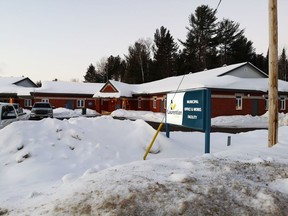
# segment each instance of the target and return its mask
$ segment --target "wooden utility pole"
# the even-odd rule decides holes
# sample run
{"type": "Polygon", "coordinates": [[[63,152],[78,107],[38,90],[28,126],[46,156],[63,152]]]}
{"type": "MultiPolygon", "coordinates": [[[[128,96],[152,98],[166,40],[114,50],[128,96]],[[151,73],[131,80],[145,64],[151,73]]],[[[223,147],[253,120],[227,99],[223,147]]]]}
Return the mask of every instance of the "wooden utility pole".
{"type": "Polygon", "coordinates": [[[278,142],[278,32],[277,9],[277,0],[269,0],[269,92],[268,96],[269,102],[269,114],[268,137],[268,147],[272,147],[274,145],[278,142]]]}

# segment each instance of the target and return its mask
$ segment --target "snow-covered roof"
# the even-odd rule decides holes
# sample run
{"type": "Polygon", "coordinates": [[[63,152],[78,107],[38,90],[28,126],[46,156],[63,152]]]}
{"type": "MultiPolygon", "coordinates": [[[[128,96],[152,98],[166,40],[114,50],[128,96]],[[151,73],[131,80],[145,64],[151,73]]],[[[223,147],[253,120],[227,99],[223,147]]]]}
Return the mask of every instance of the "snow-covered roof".
{"type": "Polygon", "coordinates": [[[75,82],[55,81],[45,81],[43,82],[42,83],[42,87],[35,89],[35,93],[45,93],[64,94],[89,94],[93,95],[96,91],[98,91],[102,88],[104,84],[102,83],[83,83],[75,82]]]}
{"type": "Polygon", "coordinates": [[[28,79],[30,82],[30,79],[26,77],[0,77],[0,93],[5,94],[15,94],[24,96],[25,95],[30,96],[30,92],[34,90],[35,88],[36,87],[32,87],[34,85],[33,82],[31,86],[31,87],[27,87],[19,85],[17,84],[28,79]]]}
{"type": "Polygon", "coordinates": [[[107,97],[111,98],[128,97],[132,97],[132,94],[135,92],[139,85],[134,85],[112,80],[110,80],[100,89],[99,90],[93,97],[107,97]],[[116,90],[113,92],[104,92],[102,91],[105,86],[107,86],[108,85],[112,85],[112,88],[116,90]]]}
{"type": "MultiPolygon", "coordinates": [[[[171,77],[156,81],[136,85],[132,85],[110,80],[109,82],[114,86],[117,92],[102,92],[100,90],[94,94],[94,97],[130,97],[135,94],[152,94],[179,91],[185,91],[198,88],[229,89],[259,91],[268,92],[268,78],[263,72],[248,62],[247,62],[225,66],[196,73],[191,73],[184,75],[171,77]],[[251,74],[249,74],[251,70],[251,74]]],[[[288,83],[280,80],[278,81],[278,91],[288,92],[288,83]]]]}
{"type": "Polygon", "coordinates": [[[14,84],[26,78],[22,77],[0,77],[0,82],[1,86],[3,84],[14,84]]]}

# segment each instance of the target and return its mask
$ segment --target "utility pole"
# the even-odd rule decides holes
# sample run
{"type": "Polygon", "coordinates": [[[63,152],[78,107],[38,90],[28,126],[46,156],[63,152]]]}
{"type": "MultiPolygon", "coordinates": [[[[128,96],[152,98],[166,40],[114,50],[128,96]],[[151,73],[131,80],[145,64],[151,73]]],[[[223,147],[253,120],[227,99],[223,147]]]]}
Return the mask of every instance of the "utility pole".
{"type": "Polygon", "coordinates": [[[277,9],[277,0],[269,0],[269,91],[268,95],[269,103],[269,107],[268,142],[268,147],[272,147],[274,145],[278,142],[278,32],[277,9]]]}

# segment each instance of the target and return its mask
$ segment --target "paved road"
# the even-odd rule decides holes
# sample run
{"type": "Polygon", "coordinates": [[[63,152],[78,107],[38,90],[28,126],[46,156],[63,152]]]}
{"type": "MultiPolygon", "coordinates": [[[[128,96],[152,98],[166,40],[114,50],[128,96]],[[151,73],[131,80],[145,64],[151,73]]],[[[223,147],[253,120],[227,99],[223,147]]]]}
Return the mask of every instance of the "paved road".
{"type": "MultiPolygon", "coordinates": [[[[211,132],[215,132],[232,133],[236,133],[252,131],[257,130],[267,130],[267,128],[245,128],[227,127],[213,127],[212,125],[211,130],[211,132]]],[[[174,125],[170,125],[170,131],[199,131],[197,130],[185,127],[174,125]]],[[[159,123],[151,122],[146,122],[150,125],[155,129],[157,129],[159,125],[159,123]]],[[[161,130],[163,132],[167,131],[166,130],[166,125],[164,124],[161,130]]]]}
{"type": "MultiPolygon", "coordinates": [[[[257,130],[267,130],[267,128],[245,128],[227,127],[216,127],[212,126],[211,128],[211,132],[215,132],[230,133],[236,134],[237,133],[252,131],[257,130]]],[[[170,131],[187,131],[185,132],[192,131],[199,131],[197,130],[180,126],[174,125],[170,125],[170,131]]],[[[157,130],[159,126],[160,123],[156,122],[145,121],[156,130],[157,130]]],[[[166,130],[166,125],[164,124],[161,130],[161,132],[165,132],[166,130]]],[[[112,117],[116,119],[123,120],[127,118],[119,117],[112,117]]],[[[134,119],[129,119],[132,120],[134,119]]]]}

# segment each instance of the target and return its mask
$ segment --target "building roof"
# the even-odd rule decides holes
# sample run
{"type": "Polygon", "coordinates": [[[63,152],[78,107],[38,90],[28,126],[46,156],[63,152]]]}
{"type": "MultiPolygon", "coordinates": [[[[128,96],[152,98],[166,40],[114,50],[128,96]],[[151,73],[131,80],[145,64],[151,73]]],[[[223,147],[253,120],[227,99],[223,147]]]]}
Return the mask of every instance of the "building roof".
{"type": "Polygon", "coordinates": [[[37,87],[35,83],[30,80],[29,78],[25,77],[0,77],[0,93],[3,94],[13,94],[29,96],[31,91],[32,91],[37,87]]]}
{"type": "MultiPolygon", "coordinates": [[[[136,85],[132,85],[110,80],[109,83],[113,85],[117,92],[101,92],[101,90],[95,93],[93,97],[131,97],[132,95],[165,93],[179,91],[187,91],[192,89],[203,88],[244,90],[268,92],[268,79],[266,74],[248,62],[235,64],[195,73],[191,73],[181,76],[175,76],[152,82],[136,85]]],[[[288,83],[280,80],[278,81],[278,91],[288,92],[288,83]]]]}
{"type": "Polygon", "coordinates": [[[139,87],[139,85],[127,84],[122,82],[111,80],[109,80],[100,90],[96,92],[93,97],[107,97],[111,98],[128,97],[132,97],[132,94],[136,92],[139,87]],[[108,87],[106,86],[111,86],[113,90],[114,91],[108,91],[110,92],[105,91],[105,87],[108,87]]]}
{"type": "Polygon", "coordinates": [[[96,91],[98,91],[103,87],[104,83],[84,83],[74,82],[56,81],[46,81],[42,82],[42,87],[35,89],[34,93],[45,93],[64,94],[89,94],[93,95],[96,91]]]}

